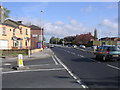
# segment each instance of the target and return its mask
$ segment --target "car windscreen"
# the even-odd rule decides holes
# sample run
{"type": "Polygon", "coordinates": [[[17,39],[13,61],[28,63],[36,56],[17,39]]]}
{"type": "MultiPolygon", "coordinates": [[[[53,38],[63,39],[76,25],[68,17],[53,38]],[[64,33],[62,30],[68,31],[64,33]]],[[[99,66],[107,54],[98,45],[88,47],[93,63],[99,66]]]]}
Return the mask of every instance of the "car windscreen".
{"type": "Polygon", "coordinates": [[[108,47],[108,51],[120,51],[120,48],[118,47],[108,47]]]}

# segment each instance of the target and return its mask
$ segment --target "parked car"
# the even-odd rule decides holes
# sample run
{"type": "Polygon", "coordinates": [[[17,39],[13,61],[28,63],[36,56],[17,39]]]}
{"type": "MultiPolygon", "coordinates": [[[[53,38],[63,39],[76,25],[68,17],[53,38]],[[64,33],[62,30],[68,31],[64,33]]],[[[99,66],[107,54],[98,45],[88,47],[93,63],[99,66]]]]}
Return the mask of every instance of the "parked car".
{"type": "Polygon", "coordinates": [[[101,59],[105,61],[106,60],[110,60],[114,59],[119,60],[120,58],[120,48],[118,46],[106,45],[107,46],[102,46],[98,47],[98,48],[95,53],[96,57],[96,59],[101,59]]]}
{"type": "Polygon", "coordinates": [[[80,45],[80,49],[81,48],[85,49],[86,48],[85,45],[80,45]]]}
{"type": "Polygon", "coordinates": [[[73,45],[73,48],[77,48],[77,45],[73,45]]]}
{"type": "Polygon", "coordinates": [[[56,47],[53,45],[49,45],[50,48],[56,47]]]}

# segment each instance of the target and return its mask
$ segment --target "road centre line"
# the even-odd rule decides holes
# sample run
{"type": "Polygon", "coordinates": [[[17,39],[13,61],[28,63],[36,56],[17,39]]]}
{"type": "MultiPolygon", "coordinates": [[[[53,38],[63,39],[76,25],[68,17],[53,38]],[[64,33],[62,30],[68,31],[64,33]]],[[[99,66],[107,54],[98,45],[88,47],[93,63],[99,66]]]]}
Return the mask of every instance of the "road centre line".
{"type": "Polygon", "coordinates": [[[113,66],[109,64],[106,65],[108,66],[115,69],[120,70],[120,68],[119,68],[115,66],[113,66]]]}
{"type": "Polygon", "coordinates": [[[60,70],[64,70],[64,68],[54,68],[50,69],[42,69],[30,70],[24,70],[14,71],[2,72],[2,74],[7,74],[16,73],[25,72],[29,72],[42,71],[55,71],[60,70]]]}
{"type": "Polygon", "coordinates": [[[80,81],[78,83],[84,88],[89,88],[87,86],[81,83],[81,80],[76,77],[68,68],[59,58],[55,55],[55,57],[59,63],[63,66],[72,77],[76,80],[78,79],[80,81]]]}
{"type": "Polygon", "coordinates": [[[53,55],[52,58],[56,65],[58,65],[58,63],[55,59],[53,55]]]}

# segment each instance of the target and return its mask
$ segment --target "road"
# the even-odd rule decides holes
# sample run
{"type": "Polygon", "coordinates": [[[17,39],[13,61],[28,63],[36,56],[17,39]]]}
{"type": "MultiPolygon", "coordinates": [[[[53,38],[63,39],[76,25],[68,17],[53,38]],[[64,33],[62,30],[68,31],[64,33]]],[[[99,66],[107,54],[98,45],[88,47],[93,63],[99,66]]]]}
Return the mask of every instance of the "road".
{"type": "Polygon", "coordinates": [[[90,88],[118,88],[120,85],[120,70],[119,65],[120,61],[106,61],[108,62],[99,61],[95,60],[94,55],[93,53],[86,53],[88,52],[78,50],[73,48],[61,47],[56,47],[52,48],[53,51],[62,62],[75,74],[73,75],[76,75],[81,81],[82,82],[90,88]]]}
{"type": "Polygon", "coordinates": [[[61,64],[62,63],[59,63],[55,57],[55,55],[50,56],[52,57],[43,58],[39,59],[27,60],[24,61],[24,65],[27,67],[29,67],[27,70],[25,67],[25,70],[15,70],[10,67],[16,66],[17,62],[15,61],[11,61],[11,60],[4,62],[2,62],[2,86],[3,90],[10,90],[5,88],[9,88],[39,88],[37,89],[42,88],[82,88],[82,86],[74,79],[71,76],[61,64]]]}

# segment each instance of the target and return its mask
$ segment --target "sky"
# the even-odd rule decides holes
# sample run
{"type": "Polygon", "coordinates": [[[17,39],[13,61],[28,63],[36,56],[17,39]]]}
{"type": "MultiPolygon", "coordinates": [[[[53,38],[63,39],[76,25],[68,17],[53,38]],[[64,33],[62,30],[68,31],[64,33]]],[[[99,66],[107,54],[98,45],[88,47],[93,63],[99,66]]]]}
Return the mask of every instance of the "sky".
{"type": "Polygon", "coordinates": [[[11,11],[10,15],[10,19],[17,20],[22,20],[24,24],[34,24],[40,26],[44,28],[45,37],[48,43],[49,40],[52,36],[62,38],[66,36],[70,36],[74,35],[85,34],[89,32],[90,32],[93,34],[95,28],[97,29],[98,37],[98,38],[105,37],[117,37],[118,35],[118,3],[116,2],[3,2],[2,4],[3,6],[11,11]],[[44,12],[41,12],[42,11],[44,12]]]}

